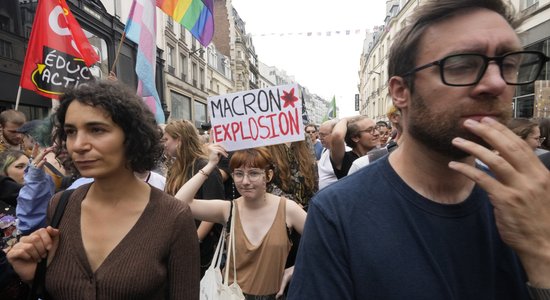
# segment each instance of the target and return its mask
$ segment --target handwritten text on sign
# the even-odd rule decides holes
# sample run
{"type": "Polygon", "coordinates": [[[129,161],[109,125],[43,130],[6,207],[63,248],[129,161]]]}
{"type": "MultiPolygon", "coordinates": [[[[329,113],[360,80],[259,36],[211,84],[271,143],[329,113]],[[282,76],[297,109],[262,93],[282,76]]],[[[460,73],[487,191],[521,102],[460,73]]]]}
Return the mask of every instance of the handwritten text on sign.
{"type": "Polygon", "coordinates": [[[304,138],[302,118],[302,103],[297,85],[285,85],[211,97],[208,98],[209,112],[212,126],[211,137],[215,143],[220,143],[229,151],[303,140],[304,138]]]}

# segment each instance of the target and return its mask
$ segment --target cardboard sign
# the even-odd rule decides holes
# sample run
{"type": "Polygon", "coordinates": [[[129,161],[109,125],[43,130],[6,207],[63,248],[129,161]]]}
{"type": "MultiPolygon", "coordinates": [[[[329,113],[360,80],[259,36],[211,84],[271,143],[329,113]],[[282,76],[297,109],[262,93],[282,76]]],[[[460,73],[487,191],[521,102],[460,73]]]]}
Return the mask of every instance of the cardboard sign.
{"type": "Polygon", "coordinates": [[[304,140],[304,126],[302,120],[302,102],[297,85],[284,85],[210,97],[208,99],[208,109],[212,126],[210,137],[216,143],[222,144],[227,151],[231,151],[296,141],[304,140]]]}

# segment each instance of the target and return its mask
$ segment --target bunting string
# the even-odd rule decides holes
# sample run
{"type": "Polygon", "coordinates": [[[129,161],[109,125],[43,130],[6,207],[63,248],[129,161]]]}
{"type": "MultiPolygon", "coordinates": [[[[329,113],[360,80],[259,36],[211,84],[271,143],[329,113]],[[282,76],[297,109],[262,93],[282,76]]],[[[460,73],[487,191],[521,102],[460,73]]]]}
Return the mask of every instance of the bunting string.
{"type": "Polygon", "coordinates": [[[287,36],[315,37],[323,37],[340,36],[361,35],[369,33],[369,32],[378,31],[383,28],[376,27],[373,29],[350,29],[340,30],[318,31],[296,32],[281,32],[275,33],[277,32],[265,33],[252,33],[251,36],[254,37],[273,37],[278,36],[282,37],[287,36]]]}

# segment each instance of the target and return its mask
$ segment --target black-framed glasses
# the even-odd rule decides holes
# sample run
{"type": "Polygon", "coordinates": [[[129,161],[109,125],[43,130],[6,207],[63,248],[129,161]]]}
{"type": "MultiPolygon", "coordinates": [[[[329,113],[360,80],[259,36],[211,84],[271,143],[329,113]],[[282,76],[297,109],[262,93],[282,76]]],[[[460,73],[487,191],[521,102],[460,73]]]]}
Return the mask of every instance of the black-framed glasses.
{"type": "Polygon", "coordinates": [[[427,68],[434,66],[439,66],[441,80],[445,84],[451,86],[470,86],[478,84],[485,73],[491,61],[495,61],[499,68],[501,76],[508,85],[523,85],[533,83],[539,76],[546,62],[550,61],[550,58],[541,52],[535,51],[519,51],[507,53],[501,56],[489,57],[482,54],[468,53],[450,55],[441,59],[418,67],[400,76],[405,77],[427,68]]]}
{"type": "Polygon", "coordinates": [[[363,130],[359,130],[357,133],[359,134],[365,132],[366,132],[372,135],[375,134],[373,133],[379,130],[375,127],[370,127],[368,128],[363,130]]]}
{"type": "Polygon", "coordinates": [[[311,134],[315,133],[317,131],[306,131],[306,133],[311,134]]]}

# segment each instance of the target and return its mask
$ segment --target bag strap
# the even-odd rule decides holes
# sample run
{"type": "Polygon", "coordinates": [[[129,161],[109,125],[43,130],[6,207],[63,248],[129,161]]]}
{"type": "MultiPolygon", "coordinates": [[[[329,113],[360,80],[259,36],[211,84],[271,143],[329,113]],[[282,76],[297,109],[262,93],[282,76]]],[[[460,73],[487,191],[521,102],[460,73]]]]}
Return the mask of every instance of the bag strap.
{"type": "Polygon", "coordinates": [[[209,269],[219,268],[221,265],[223,258],[223,254],[225,247],[225,243],[226,239],[229,235],[224,233],[229,233],[230,222],[232,213],[233,202],[231,200],[230,205],[230,210],[228,220],[224,226],[220,235],[220,237],[215,250],[213,257],[213,259],[209,267],[209,269]]]}
{"type": "Polygon", "coordinates": [[[55,211],[52,220],[50,224],[53,228],[58,228],[59,224],[64,213],[70,197],[74,190],[65,190],[62,194],[55,211]]]}
{"type": "MultiPolygon", "coordinates": [[[[39,297],[44,298],[45,296],[45,278],[47,267],[47,259],[42,259],[37,265],[31,291],[28,296],[28,300],[35,300],[39,297]]],[[[60,200],[57,205],[50,225],[54,228],[58,228],[60,222],[65,210],[66,206],[71,195],[74,190],[67,190],[62,193],[60,200]]]]}
{"type": "MultiPolygon", "coordinates": [[[[233,205],[233,202],[231,202],[230,219],[230,228],[232,228],[232,230],[230,230],[228,246],[228,253],[227,255],[228,259],[231,258],[231,262],[233,263],[233,267],[234,283],[237,283],[236,261],[235,248],[234,226],[235,218],[232,218],[236,209],[236,205],[233,205]]],[[[230,265],[229,263],[226,265],[224,283],[229,286],[229,271],[230,265]]]]}
{"type": "Polygon", "coordinates": [[[234,203],[232,202],[235,200],[231,200],[230,203],[230,210],[228,219],[226,223],[226,233],[229,234],[231,229],[231,222],[232,218],[233,210],[234,203]]]}
{"type": "Polygon", "coordinates": [[[219,268],[221,265],[221,263],[223,255],[223,251],[225,243],[225,235],[223,230],[221,235],[220,233],[220,237],[213,257],[213,261],[211,263],[209,267],[209,269],[219,268]]]}

